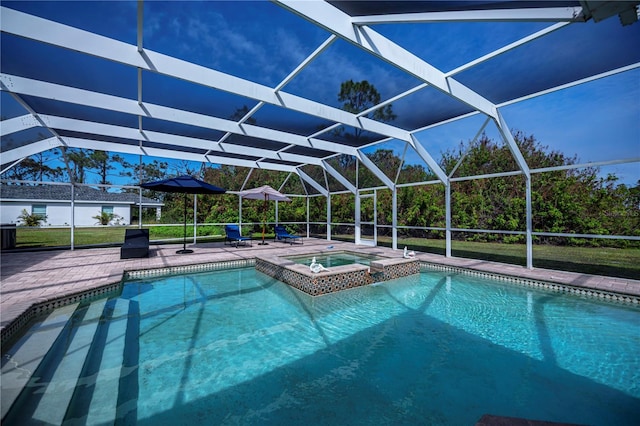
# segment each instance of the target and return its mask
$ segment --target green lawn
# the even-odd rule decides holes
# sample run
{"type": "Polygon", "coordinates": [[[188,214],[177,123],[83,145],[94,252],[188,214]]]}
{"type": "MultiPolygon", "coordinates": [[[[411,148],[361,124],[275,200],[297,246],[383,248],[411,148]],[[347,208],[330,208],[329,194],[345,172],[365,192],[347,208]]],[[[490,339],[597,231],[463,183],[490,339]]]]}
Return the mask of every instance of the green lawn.
{"type": "MultiPolygon", "coordinates": [[[[605,248],[534,245],[533,249],[534,267],[590,274],[636,279],[640,278],[640,248],[605,248]]],[[[526,246],[522,244],[510,244],[458,241],[453,240],[452,245],[452,256],[491,261],[526,266],[526,246]]],[[[398,238],[398,248],[406,246],[412,250],[445,255],[445,241],[437,239],[398,238]]],[[[390,237],[378,237],[378,244],[391,247],[392,242],[390,237]]],[[[353,235],[332,235],[332,238],[347,241],[354,241],[353,235]]]]}
{"type": "MultiPolygon", "coordinates": [[[[640,248],[597,248],[542,245],[534,245],[534,267],[637,279],[640,275],[640,248]]],[[[493,261],[526,266],[526,247],[522,244],[511,244],[452,241],[452,256],[493,261]]],[[[58,229],[18,227],[16,231],[17,249],[27,249],[70,246],[70,229],[58,229]]],[[[123,241],[126,227],[105,227],[75,228],[75,246],[119,244],[123,241]]],[[[407,238],[398,240],[398,248],[406,246],[413,250],[439,254],[445,254],[445,240],[407,238]]],[[[183,237],[183,226],[155,226],[149,227],[151,240],[158,240],[183,237]]],[[[220,241],[224,232],[221,226],[198,226],[199,241],[220,241]]],[[[391,247],[391,237],[379,237],[378,244],[391,247]]],[[[353,241],[353,235],[332,235],[337,240],[353,241]]],[[[192,229],[187,227],[187,240],[192,240],[192,229]]],[[[261,233],[252,233],[252,238],[261,239],[261,233]]],[[[273,234],[267,234],[266,239],[273,238],[273,234]]]]}

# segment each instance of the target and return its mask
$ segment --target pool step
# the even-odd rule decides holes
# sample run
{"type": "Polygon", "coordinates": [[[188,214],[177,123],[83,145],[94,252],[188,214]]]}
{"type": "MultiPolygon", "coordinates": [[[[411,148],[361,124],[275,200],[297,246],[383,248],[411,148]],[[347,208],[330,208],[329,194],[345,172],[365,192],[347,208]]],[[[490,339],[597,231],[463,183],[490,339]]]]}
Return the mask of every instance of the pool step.
{"type": "MultiPolygon", "coordinates": [[[[30,381],[38,382],[38,378],[33,376],[51,346],[58,338],[67,325],[68,321],[79,304],[72,304],[61,308],[52,313],[28,335],[19,340],[14,346],[12,350],[3,356],[1,371],[1,418],[5,417],[12,405],[30,381]]],[[[37,386],[37,382],[32,385],[37,386]]]]}
{"type": "Polygon", "coordinates": [[[47,422],[51,424],[62,424],[68,407],[72,397],[97,329],[107,301],[103,299],[92,303],[88,308],[81,323],[75,331],[64,355],[60,361],[32,417],[33,419],[47,422]]]}
{"type": "Polygon", "coordinates": [[[3,359],[2,374],[2,420],[8,424],[21,424],[28,419],[37,424],[62,424],[70,421],[80,424],[112,424],[116,418],[126,424],[135,423],[138,386],[137,380],[139,319],[137,302],[123,299],[101,299],[88,305],[70,305],[55,311],[31,334],[31,338],[24,338],[16,347],[15,353],[10,353],[3,359]],[[10,408],[15,401],[16,407],[10,408]]]}
{"type": "Polygon", "coordinates": [[[85,424],[112,424],[116,416],[119,387],[123,363],[129,310],[129,301],[124,299],[116,299],[102,349],[101,359],[98,372],[90,377],[95,381],[85,424]]]}

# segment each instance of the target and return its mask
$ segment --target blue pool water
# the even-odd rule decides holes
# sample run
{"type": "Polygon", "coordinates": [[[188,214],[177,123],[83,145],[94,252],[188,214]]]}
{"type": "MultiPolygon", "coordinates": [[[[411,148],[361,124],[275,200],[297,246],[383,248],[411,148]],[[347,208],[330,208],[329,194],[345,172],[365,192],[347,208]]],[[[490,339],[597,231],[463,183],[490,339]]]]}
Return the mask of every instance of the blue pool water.
{"type": "MultiPolygon", "coordinates": [[[[640,309],[553,293],[452,273],[427,272],[411,277],[313,298],[249,268],[220,271],[131,281],[126,284],[120,298],[79,305],[22,394],[4,420],[8,424],[137,424],[141,425],[294,424],[323,425],[474,424],[484,414],[596,425],[636,425],[640,415],[640,309]]],[[[21,367],[20,347],[28,347],[28,339],[50,331],[56,318],[38,324],[3,357],[3,403],[6,371],[21,367]]]]}
{"type": "Polygon", "coordinates": [[[372,255],[360,254],[349,252],[334,252],[332,253],[319,254],[315,256],[311,255],[287,257],[289,259],[297,263],[308,265],[312,263],[313,256],[315,257],[317,262],[328,268],[332,267],[355,264],[355,263],[369,265],[371,261],[377,259],[377,257],[372,255]]]}

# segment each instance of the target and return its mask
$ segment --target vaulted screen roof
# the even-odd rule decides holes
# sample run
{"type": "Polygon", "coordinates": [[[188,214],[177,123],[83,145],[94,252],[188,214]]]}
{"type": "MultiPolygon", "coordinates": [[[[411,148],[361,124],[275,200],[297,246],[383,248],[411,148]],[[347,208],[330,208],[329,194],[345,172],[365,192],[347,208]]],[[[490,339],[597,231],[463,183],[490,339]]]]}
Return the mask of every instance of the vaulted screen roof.
{"type": "Polygon", "coordinates": [[[446,179],[428,148],[417,140],[416,133],[427,127],[475,114],[486,116],[509,137],[509,130],[499,108],[562,87],[638,68],[640,64],[640,24],[636,24],[638,2],[544,1],[437,1],[415,2],[314,1],[298,2],[286,0],[267,2],[1,2],[2,170],[33,154],[61,146],[292,172],[308,178],[301,170],[306,164],[319,166],[336,176],[326,161],[338,154],[353,155],[375,170],[362,154],[362,149],[391,140],[410,145],[441,180],[446,179]],[[341,81],[352,79],[368,80],[381,92],[381,106],[392,102],[398,119],[388,123],[342,110],[336,96],[341,81]],[[477,36],[496,40],[493,48],[470,46],[452,51],[450,40],[470,30],[454,25],[442,33],[441,23],[465,24],[476,23],[477,36]],[[510,39],[493,38],[492,25],[510,25],[510,39]],[[355,61],[360,65],[356,76],[348,66],[355,61]],[[425,43],[401,44],[408,38],[425,43]]]}

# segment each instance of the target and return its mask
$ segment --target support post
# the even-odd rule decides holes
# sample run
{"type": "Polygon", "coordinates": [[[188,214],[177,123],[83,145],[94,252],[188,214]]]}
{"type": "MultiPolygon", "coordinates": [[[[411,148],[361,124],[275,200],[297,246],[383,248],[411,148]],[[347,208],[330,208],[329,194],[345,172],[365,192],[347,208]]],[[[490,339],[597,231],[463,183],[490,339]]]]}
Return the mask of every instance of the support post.
{"type": "Polygon", "coordinates": [[[74,242],[75,214],[75,186],[72,182],[71,187],[71,223],[70,242],[70,246],[71,250],[74,250],[74,242]]]}
{"type": "Polygon", "coordinates": [[[197,194],[194,194],[193,207],[193,244],[197,244],[197,194]]]}
{"type": "Polygon", "coordinates": [[[397,193],[397,186],[394,186],[392,194],[392,249],[397,251],[397,193]]]}
{"type": "Polygon", "coordinates": [[[310,222],[309,224],[310,218],[310,199],[307,195],[306,200],[306,234],[308,239],[310,236],[310,222]]]}
{"type": "Polygon", "coordinates": [[[532,232],[532,201],[531,178],[531,174],[525,175],[526,189],[526,248],[527,256],[526,265],[527,269],[533,269],[533,255],[532,232]]]}
{"type": "Polygon", "coordinates": [[[445,255],[447,258],[451,257],[451,181],[448,177],[445,183],[445,232],[446,244],[445,255]]]}
{"type": "Polygon", "coordinates": [[[355,196],[355,215],[354,219],[355,219],[354,223],[355,227],[355,244],[361,244],[361,205],[360,192],[361,191],[357,190],[355,196]]]}
{"type": "Polygon", "coordinates": [[[327,237],[326,237],[328,241],[331,241],[331,195],[330,192],[327,196],[327,237]]]}

